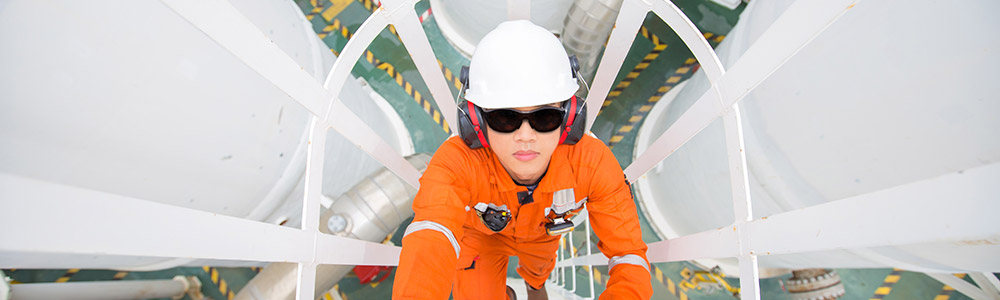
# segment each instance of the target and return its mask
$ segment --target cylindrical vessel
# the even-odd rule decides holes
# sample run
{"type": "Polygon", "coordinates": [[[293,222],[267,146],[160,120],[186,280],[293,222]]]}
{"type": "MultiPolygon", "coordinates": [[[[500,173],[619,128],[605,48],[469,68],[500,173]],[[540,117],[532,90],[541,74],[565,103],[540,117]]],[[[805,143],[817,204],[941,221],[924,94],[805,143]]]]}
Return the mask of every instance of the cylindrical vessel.
{"type": "MultiPolygon", "coordinates": [[[[757,218],[869,193],[986,165],[1000,160],[1000,101],[994,101],[1000,90],[994,79],[1000,60],[992,49],[1000,49],[1000,40],[992,34],[997,19],[985,12],[1000,8],[1000,2],[978,1],[974,6],[936,5],[933,0],[912,1],[869,1],[856,4],[740,101],[753,213],[757,218]],[[898,9],[905,6],[907,13],[899,13],[898,9]]],[[[719,118],[640,179],[636,185],[652,224],[666,239],[731,225],[734,218],[724,126],[719,118]]],[[[966,270],[996,270],[1000,246],[984,243],[935,243],[929,244],[759,256],[761,268],[874,268],[895,267],[916,271],[950,273],[966,270]]],[[[717,50],[723,64],[730,69],[778,17],[791,1],[752,1],[717,50]]],[[[640,154],[690,107],[709,87],[709,81],[699,72],[678,92],[669,94],[655,106],[640,130],[635,153],[640,154]]],[[[735,259],[699,261],[708,267],[720,265],[726,274],[739,274],[735,259]]]]}
{"type": "Polygon", "coordinates": [[[565,19],[561,37],[564,46],[569,54],[576,55],[580,63],[580,71],[587,79],[591,78],[596,71],[598,57],[610,35],[611,30],[617,18],[618,12],[622,4],[622,0],[577,0],[571,5],[565,19]]]}
{"type": "MultiPolygon", "coordinates": [[[[435,21],[446,39],[461,53],[467,57],[471,57],[479,41],[483,36],[502,22],[508,19],[507,9],[508,1],[474,0],[431,0],[430,3],[435,21]]],[[[530,21],[555,33],[562,32],[563,20],[573,0],[553,0],[539,1],[530,1],[530,21]]]]}
{"type": "MultiPolygon", "coordinates": [[[[55,10],[50,3],[27,1],[6,2],[0,10],[0,39],[6,40],[0,52],[0,166],[3,173],[264,222],[299,224],[301,199],[295,192],[301,189],[307,145],[306,135],[311,115],[284,92],[162,2],[156,0],[64,2],[55,10]]],[[[319,83],[323,82],[336,58],[316,34],[298,6],[292,1],[251,1],[228,1],[319,83]]],[[[382,99],[373,99],[372,90],[351,79],[344,87],[339,99],[404,156],[414,152],[409,133],[394,110],[382,99]]],[[[109,268],[135,270],[158,270],[183,265],[237,266],[255,263],[142,257],[81,259],[70,256],[19,254],[13,259],[36,268],[109,268]]],[[[362,180],[352,174],[368,174],[382,166],[333,130],[329,130],[327,146],[327,165],[323,185],[324,195],[336,196],[362,180]]]]}

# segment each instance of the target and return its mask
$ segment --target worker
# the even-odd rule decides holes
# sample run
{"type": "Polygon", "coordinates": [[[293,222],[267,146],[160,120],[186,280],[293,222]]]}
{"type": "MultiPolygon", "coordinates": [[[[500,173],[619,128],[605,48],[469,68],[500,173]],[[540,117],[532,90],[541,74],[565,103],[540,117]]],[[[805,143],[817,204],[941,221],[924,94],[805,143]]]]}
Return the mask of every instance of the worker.
{"type": "Polygon", "coordinates": [[[582,81],[575,63],[552,33],[525,20],[503,22],[481,39],[462,78],[463,87],[459,94],[460,134],[446,140],[438,149],[420,180],[420,188],[413,203],[414,221],[406,228],[393,290],[393,299],[447,299],[450,293],[456,299],[511,299],[515,297],[506,282],[509,256],[518,256],[517,273],[524,279],[529,300],[547,299],[544,283],[554,268],[560,235],[573,229],[572,217],[586,207],[591,225],[600,240],[598,247],[609,260],[610,278],[600,299],[649,299],[652,294],[649,266],[631,191],[619,164],[609,149],[600,140],[584,134],[586,117],[585,102],[575,96],[582,81]]]}

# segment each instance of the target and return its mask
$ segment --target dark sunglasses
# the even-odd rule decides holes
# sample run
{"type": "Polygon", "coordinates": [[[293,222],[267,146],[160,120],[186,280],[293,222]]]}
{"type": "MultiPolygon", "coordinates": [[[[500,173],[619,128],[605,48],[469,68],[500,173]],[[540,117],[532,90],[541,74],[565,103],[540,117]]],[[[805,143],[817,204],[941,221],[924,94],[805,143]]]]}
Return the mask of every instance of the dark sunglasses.
{"type": "Polygon", "coordinates": [[[489,127],[498,132],[505,133],[513,132],[519,129],[523,123],[523,120],[527,119],[530,126],[537,132],[549,132],[558,129],[564,120],[565,113],[564,109],[555,107],[548,106],[536,109],[531,111],[523,112],[511,109],[499,109],[484,111],[484,117],[489,127]]]}

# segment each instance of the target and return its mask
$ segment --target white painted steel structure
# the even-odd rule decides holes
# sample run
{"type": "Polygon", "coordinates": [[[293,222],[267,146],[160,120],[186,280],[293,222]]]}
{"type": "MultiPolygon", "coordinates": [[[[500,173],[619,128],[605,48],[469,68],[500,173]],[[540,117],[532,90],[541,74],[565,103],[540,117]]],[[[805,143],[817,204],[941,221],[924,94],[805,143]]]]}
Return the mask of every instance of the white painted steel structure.
{"type": "MultiPolygon", "coordinates": [[[[624,3],[594,84],[593,99],[588,98],[588,104],[602,103],[622,62],[642,16],[651,11],[655,12],[681,37],[697,58],[710,85],[707,91],[642,152],[625,171],[630,180],[643,179],[645,173],[678,149],[720,117],[723,121],[735,220],[732,225],[651,244],[648,253],[650,263],[732,257],[738,258],[743,299],[759,299],[759,279],[758,256],[807,253],[844,249],[862,251],[866,249],[891,246],[909,246],[943,250],[945,244],[953,245],[947,252],[957,255],[965,249],[976,253],[981,257],[1000,242],[1000,224],[992,215],[1000,206],[993,198],[1000,189],[989,183],[1000,178],[1000,164],[990,163],[960,172],[923,180],[801,209],[755,219],[749,192],[746,157],[738,102],[860,1],[798,1],[791,3],[736,62],[726,71],[713,51],[699,36],[699,31],[666,3],[636,0],[624,3]]],[[[1000,261],[987,259],[964,264],[955,261],[946,269],[964,272],[994,272],[1000,269],[1000,261]]],[[[983,299],[992,291],[994,276],[978,274],[981,292],[969,283],[962,286],[975,299],[983,299]]],[[[604,255],[592,255],[559,262],[558,267],[607,264],[604,255]]],[[[895,261],[896,266],[915,271],[933,270],[942,265],[929,261],[922,265],[895,261]]],[[[949,274],[945,283],[956,282],[949,274]]]]}
{"type": "MultiPolygon", "coordinates": [[[[84,257],[163,257],[299,263],[298,299],[312,299],[317,264],[393,265],[398,263],[399,248],[319,233],[320,189],[327,129],[331,127],[416,188],[419,172],[337,98],[353,66],[378,33],[391,23],[395,25],[442,111],[456,111],[443,75],[437,68],[436,60],[412,6],[418,1],[382,1],[383,5],[361,27],[336,61],[325,84],[320,84],[229,2],[222,0],[205,1],[165,0],[163,3],[305,108],[313,117],[309,131],[301,230],[174,206],[53,182],[47,182],[12,174],[0,174],[4,209],[0,211],[0,224],[12,229],[21,224],[40,223],[29,231],[4,231],[0,248],[0,265],[5,268],[18,268],[23,261],[12,258],[73,256],[84,257]],[[118,224],[145,224],[142,234],[118,224]]],[[[455,114],[444,114],[450,125],[455,126],[455,114]]]]}
{"type": "MultiPolygon", "coordinates": [[[[0,227],[10,228],[33,223],[32,230],[5,230],[0,245],[0,268],[17,268],[19,262],[6,260],[3,255],[149,257],[167,257],[299,263],[298,300],[313,297],[316,266],[322,264],[397,265],[399,248],[319,233],[318,225],[327,129],[333,128],[413,186],[417,186],[419,173],[337,98],[354,64],[379,32],[393,23],[442,112],[455,111],[453,99],[413,8],[417,0],[385,0],[348,42],[323,85],[318,83],[227,1],[161,0],[162,2],[309,111],[313,117],[309,129],[301,230],[279,226],[10,174],[0,174],[0,189],[3,193],[0,227]],[[146,224],[142,234],[119,224],[146,224]]],[[[1000,165],[995,164],[968,170],[960,175],[948,175],[755,220],[748,191],[746,165],[738,102],[859,0],[799,0],[788,8],[730,70],[726,70],[696,27],[671,2],[651,0],[625,0],[587,102],[589,106],[602,103],[647,12],[653,11],[680,35],[700,63],[713,86],[688,111],[625,170],[629,178],[634,181],[719,117],[724,121],[736,223],[730,226],[651,244],[648,253],[650,263],[736,256],[739,260],[743,299],[759,299],[757,256],[825,250],[939,242],[997,244],[1000,230],[992,212],[1000,211],[1000,202],[994,200],[1000,189],[994,182],[1000,175],[1000,165]],[[904,205],[911,208],[905,211],[891,209],[904,205]],[[883,227],[891,219],[895,227],[883,227]],[[870,228],[884,228],[876,234],[870,228]]],[[[608,264],[605,256],[591,253],[587,255],[559,261],[558,268],[608,264]]],[[[1000,270],[993,261],[981,266],[969,266],[968,271],[993,272],[1000,270]]],[[[955,288],[983,297],[993,292],[955,284],[955,288]]],[[[455,114],[444,114],[454,132],[455,114]]],[[[591,109],[587,124],[592,124],[599,110],[591,109]]],[[[998,287],[996,281],[983,278],[975,281],[998,287]]]]}

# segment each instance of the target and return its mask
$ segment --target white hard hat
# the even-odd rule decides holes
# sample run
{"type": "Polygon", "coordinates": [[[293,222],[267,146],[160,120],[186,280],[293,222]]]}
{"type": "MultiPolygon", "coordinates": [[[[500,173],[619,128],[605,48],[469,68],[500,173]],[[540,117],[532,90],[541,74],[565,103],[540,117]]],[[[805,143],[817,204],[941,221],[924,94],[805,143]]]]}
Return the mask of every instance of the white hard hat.
{"type": "Polygon", "coordinates": [[[481,39],[470,62],[468,90],[465,95],[466,99],[482,108],[506,108],[535,106],[568,100],[579,88],[570,65],[569,57],[558,39],[549,31],[526,20],[505,21],[481,39]]]}

